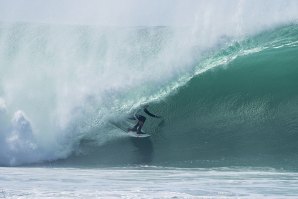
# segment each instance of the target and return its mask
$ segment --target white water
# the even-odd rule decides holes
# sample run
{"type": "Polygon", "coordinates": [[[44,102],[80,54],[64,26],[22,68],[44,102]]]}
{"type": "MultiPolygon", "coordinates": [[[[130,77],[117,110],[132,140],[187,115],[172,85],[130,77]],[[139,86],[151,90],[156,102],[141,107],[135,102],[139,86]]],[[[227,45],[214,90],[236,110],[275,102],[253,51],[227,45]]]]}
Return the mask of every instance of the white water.
{"type": "Polygon", "coordinates": [[[160,168],[145,168],[99,169],[83,169],[49,168],[0,168],[0,198],[31,198],[118,198],[178,198],[271,198],[298,198],[298,173],[280,171],[269,169],[224,168],[206,169],[182,169],[160,168]]]}

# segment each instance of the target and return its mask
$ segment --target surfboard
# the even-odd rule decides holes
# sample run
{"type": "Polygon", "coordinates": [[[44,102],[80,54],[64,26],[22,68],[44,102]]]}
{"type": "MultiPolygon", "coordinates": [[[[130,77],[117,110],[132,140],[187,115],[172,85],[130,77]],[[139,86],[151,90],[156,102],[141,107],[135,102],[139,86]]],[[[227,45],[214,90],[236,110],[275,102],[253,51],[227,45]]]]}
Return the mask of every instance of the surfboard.
{"type": "Polygon", "coordinates": [[[129,125],[122,125],[116,122],[110,122],[110,124],[111,124],[124,132],[128,134],[126,135],[128,135],[132,137],[143,138],[151,136],[143,131],[142,130],[140,134],[137,134],[139,133],[132,131],[127,130],[132,127],[129,125]]]}
{"type": "Polygon", "coordinates": [[[128,131],[127,134],[132,137],[136,137],[141,138],[149,137],[150,135],[146,133],[143,132],[139,134],[135,132],[131,131],[128,131]]]}

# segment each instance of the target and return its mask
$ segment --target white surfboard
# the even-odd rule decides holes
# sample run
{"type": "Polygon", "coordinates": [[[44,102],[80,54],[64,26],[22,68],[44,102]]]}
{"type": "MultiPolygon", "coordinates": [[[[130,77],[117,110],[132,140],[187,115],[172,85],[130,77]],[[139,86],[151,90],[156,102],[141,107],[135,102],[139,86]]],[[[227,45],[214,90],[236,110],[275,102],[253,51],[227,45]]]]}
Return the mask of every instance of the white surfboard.
{"type": "Polygon", "coordinates": [[[143,138],[151,136],[143,131],[142,130],[140,134],[137,134],[139,133],[132,131],[127,130],[132,127],[129,126],[123,125],[122,125],[115,122],[110,122],[110,124],[111,124],[124,132],[128,134],[127,135],[131,136],[132,137],[143,138]]]}
{"type": "Polygon", "coordinates": [[[131,131],[128,131],[127,134],[132,137],[136,137],[143,138],[151,136],[150,135],[146,133],[143,132],[139,134],[135,132],[131,131]]]}

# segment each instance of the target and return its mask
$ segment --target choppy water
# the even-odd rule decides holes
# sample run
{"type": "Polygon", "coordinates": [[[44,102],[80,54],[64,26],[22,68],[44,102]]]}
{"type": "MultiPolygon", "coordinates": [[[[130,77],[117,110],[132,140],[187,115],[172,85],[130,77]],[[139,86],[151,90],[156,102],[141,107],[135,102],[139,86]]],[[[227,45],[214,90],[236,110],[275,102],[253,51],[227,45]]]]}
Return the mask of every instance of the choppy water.
{"type": "Polygon", "coordinates": [[[298,176],[297,172],[280,171],[268,168],[229,168],[195,169],[159,168],[145,167],[139,168],[120,168],[98,169],[70,168],[0,168],[0,198],[218,198],[298,198],[298,176]]]}

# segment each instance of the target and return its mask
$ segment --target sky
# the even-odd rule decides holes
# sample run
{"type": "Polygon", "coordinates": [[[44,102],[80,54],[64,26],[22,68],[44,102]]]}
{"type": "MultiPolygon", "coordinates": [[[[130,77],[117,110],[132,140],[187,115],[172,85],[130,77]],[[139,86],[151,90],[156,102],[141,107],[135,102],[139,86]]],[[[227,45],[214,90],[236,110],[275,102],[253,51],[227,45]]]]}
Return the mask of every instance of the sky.
{"type": "Polygon", "coordinates": [[[86,24],[126,26],[145,25],[153,26],[162,25],[187,26],[192,25],[204,17],[208,19],[210,15],[216,20],[224,20],[226,16],[231,18],[236,17],[244,17],[247,21],[252,15],[254,21],[266,19],[285,17],[292,18],[298,14],[298,0],[0,0],[0,22],[32,22],[62,24],[86,24]]]}
{"type": "Polygon", "coordinates": [[[22,21],[39,22],[81,24],[119,25],[172,25],[174,20],[176,24],[185,25],[193,23],[195,12],[194,0],[179,1],[177,0],[163,0],[159,1],[155,0],[150,1],[146,0],[82,0],[4,0],[0,0],[0,21],[22,21]],[[178,17],[179,13],[183,13],[183,17],[178,17]]]}

